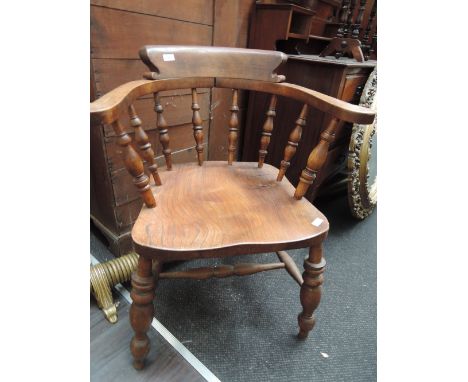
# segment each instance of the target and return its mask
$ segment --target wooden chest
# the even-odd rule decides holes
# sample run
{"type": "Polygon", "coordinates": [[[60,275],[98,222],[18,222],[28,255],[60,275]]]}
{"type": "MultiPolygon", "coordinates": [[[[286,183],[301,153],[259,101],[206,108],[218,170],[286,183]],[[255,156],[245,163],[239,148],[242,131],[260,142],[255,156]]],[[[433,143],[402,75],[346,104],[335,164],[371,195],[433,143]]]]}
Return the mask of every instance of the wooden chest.
{"type": "MultiPolygon", "coordinates": [[[[91,101],[126,82],[143,78],[142,74],[149,70],[138,57],[138,51],[143,45],[167,44],[247,47],[248,21],[255,0],[177,0],[170,2],[163,0],[91,0],[91,101]]],[[[91,165],[91,219],[107,238],[112,252],[118,256],[133,251],[130,230],[140,210],[142,203],[130,176],[124,168],[113,130],[110,126],[92,126],[90,133],[91,165]]],[[[196,154],[192,126],[191,89],[160,93],[165,118],[168,124],[173,161],[176,164],[195,160],[196,154]]],[[[230,92],[224,89],[197,89],[204,131],[204,153],[211,160],[227,159],[228,107],[230,92]]],[[[135,107],[154,150],[158,165],[163,167],[164,161],[155,122],[156,118],[152,96],[148,96],[135,102],[135,107]]],[[[241,118],[246,105],[241,102],[241,118]]],[[[128,129],[129,134],[133,137],[133,129],[128,129]]]]}

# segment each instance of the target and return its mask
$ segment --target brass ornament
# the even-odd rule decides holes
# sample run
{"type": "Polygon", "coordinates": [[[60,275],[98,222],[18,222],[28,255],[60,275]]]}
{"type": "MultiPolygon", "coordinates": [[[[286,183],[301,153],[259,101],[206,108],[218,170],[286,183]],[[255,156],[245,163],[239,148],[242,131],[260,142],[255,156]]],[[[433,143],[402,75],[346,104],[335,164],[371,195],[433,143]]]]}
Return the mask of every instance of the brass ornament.
{"type": "Polygon", "coordinates": [[[113,302],[111,287],[123,282],[130,280],[132,272],[136,269],[138,261],[138,254],[134,253],[130,253],[130,254],[102,263],[97,264],[90,267],[90,283],[91,293],[95,296],[98,306],[103,312],[107,320],[112,323],[116,323],[118,319],[117,311],[118,303],[113,302]]]}
{"type": "MultiPolygon", "coordinates": [[[[359,219],[364,219],[372,212],[377,203],[377,178],[369,185],[369,163],[371,156],[372,141],[377,127],[377,116],[372,124],[368,125],[354,124],[349,147],[348,156],[348,202],[352,215],[359,219]]],[[[375,110],[377,109],[377,99],[376,95],[377,89],[377,69],[374,69],[366,83],[360,101],[360,105],[375,110]]]]}
{"type": "MultiPolygon", "coordinates": [[[[139,256],[137,253],[132,253],[103,263],[99,263],[90,267],[90,289],[105,317],[111,323],[116,323],[118,319],[117,309],[118,302],[114,303],[113,301],[111,288],[118,284],[131,279],[132,274],[137,268],[139,256]]],[[[294,261],[286,251],[278,251],[277,254],[281,262],[277,263],[260,264],[242,263],[231,265],[216,265],[212,267],[191,268],[182,271],[166,272],[161,272],[161,264],[154,259],[152,267],[152,271],[155,284],[160,279],[195,279],[199,280],[214,277],[247,276],[255,273],[285,268],[288,272],[299,285],[302,285],[304,281],[302,275],[294,261]]],[[[320,269],[325,265],[324,260],[319,265],[320,269]]]]}

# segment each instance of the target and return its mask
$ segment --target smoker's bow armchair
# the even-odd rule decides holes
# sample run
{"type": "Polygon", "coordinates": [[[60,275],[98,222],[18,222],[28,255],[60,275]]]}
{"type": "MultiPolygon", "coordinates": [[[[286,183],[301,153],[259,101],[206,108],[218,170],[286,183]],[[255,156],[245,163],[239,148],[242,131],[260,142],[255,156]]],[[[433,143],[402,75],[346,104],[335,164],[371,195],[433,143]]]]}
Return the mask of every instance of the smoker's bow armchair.
{"type": "Polygon", "coordinates": [[[129,82],[109,92],[91,104],[91,119],[93,123],[111,124],[117,136],[117,142],[121,148],[125,165],[141,195],[144,203],[132,230],[132,238],[139,257],[138,266],[132,277],[132,304],[130,312],[131,324],[135,332],[131,345],[135,368],[141,369],[150,346],[147,332],[153,317],[153,301],[156,281],[160,279],[185,277],[203,279],[211,277],[241,276],[284,267],[300,286],[300,299],[303,309],[298,317],[299,329],[298,338],[305,339],[315,323],[313,313],[319,304],[325,263],[322,252],[322,242],[326,238],[329,227],[326,217],[303,197],[327,158],[328,150],[340,121],[368,124],[374,121],[374,111],[350,104],[306,88],[283,82],[284,77],[276,74],[275,69],[288,58],[282,52],[231,48],[184,46],[144,46],[139,55],[151,71],[143,76],[147,79],[129,82]],[[230,121],[227,127],[228,161],[204,161],[202,120],[200,115],[196,88],[233,88],[230,121]],[[161,92],[176,89],[192,89],[193,130],[197,155],[194,163],[172,165],[168,130],[159,96],[161,92]],[[259,146],[259,162],[236,162],[234,157],[238,135],[238,89],[270,93],[271,97],[259,146]],[[311,152],[296,188],[284,176],[297,149],[310,107],[330,114],[331,119],[318,144],[311,152]],[[284,151],[284,159],[278,169],[264,162],[272,132],[278,96],[291,98],[304,103],[295,125],[280,127],[292,129],[284,151]],[[270,264],[242,264],[193,269],[182,272],[161,272],[161,264],[170,261],[252,254],[276,251],[281,262],[270,264]],[[159,172],[153,150],[133,104],[135,100],[149,94],[154,95],[157,126],[167,169],[159,172]],[[285,250],[309,247],[309,256],[304,262],[303,275],[285,250]],[[130,124],[134,134],[133,142],[128,128],[122,122],[127,114],[130,118],[130,124]],[[145,172],[144,160],[152,180],[145,172]]]}

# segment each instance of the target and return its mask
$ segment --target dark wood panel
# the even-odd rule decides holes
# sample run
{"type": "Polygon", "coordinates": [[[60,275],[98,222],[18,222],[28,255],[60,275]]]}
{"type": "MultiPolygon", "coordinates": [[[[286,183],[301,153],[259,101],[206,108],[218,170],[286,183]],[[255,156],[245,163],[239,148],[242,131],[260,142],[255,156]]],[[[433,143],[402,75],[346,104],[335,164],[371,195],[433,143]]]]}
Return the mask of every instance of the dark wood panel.
{"type": "Polygon", "coordinates": [[[311,4],[316,13],[313,17],[312,22],[310,33],[313,35],[323,36],[326,24],[330,21],[332,21],[334,16],[339,8],[339,2],[328,2],[317,0],[311,4]]]}
{"type": "MultiPolygon", "coordinates": [[[[142,74],[148,71],[148,68],[138,59],[93,59],[92,62],[94,69],[94,80],[95,78],[97,92],[102,95],[123,84],[130,81],[142,79],[142,74]]],[[[161,92],[162,95],[185,94],[191,94],[191,89],[179,89],[181,90],[176,90],[161,92]]],[[[199,94],[209,92],[208,88],[196,89],[199,94]]],[[[151,98],[149,94],[146,98],[151,98]]]]}
{"type": "Polygon", "coordinates": [[[213,0],[171,0],[173,1],[162,0],[91,0],[91,4],[103,6],[116,9],[124,10],[152,15],[203,24],[213,25],[213,0]]]}
{"type": "Polygon", "coordinates": [[[360,86],[364,86],[366,82],[368,77],[368,73],[360,73],[362,74],[351,75],[347,75],[344,82],[343,90],[339,98],[348,102],[356,102],[358,101],[356,93],[356,89],[360,86]]]}
{"type": "Polygon", "coordinates": [[[248,41],[249,23],[250,17],[254,7],[255,0],[239,0],[235,1],[229,0],[216,0],[215,5],[215,18],[213,36],[213,46],[240,47],[246,47],[248,41]]]}
{"type": "MultiPolygon", "coordinates": [[[[102,125],[90,125],[90,132],[90,207],[94,215],[107,226],[115,228],[114,214],[112,209],[113,205],[113,198],[109,198],[112,192],[112,185],[110,179],[110,175],[107,168],[104,146],[104,134],[102,125]]],[[[90,78],[90,93],[91,102],[96,99],[96,90],[95,86],[93,65],[91,61],[90,66],[91,73],[90,78]]]]}
{"type": "Polygon", "coordinates": [[[127,82],[142,79],[142,74],[147,71],[146,67],[140,60],[134,59],[92,59],[94,70],[94,75],[97,92],[99,97],[105,94],[115,88],[127,82]]]}
{"type": "Polygon", "coordinates": [[[199,45],[212,45],[212,27],[204,25],[140,14],[100,7],[91,6],[91,52],[92,58],[115,58],[138,59],[138,51],[143,45],[164,44],[199,45]]]}
{"type": "Polygon", "coordinates": [[[279,10],[266,10],[256,9],[255,14],[255,25],[251,26],[252,31],[249,37],[249,47],[251,48],[271,50],[276,50],[276,40],[287,40],[288,36],[288,28],[290,20],[290,15],[286,12],[279,10]]]}
{"type": "Polygon", "coordinates": [[[109,171],[107,167],[106,153],[104,146],[104,137],[103,128],[100,124],[99,126],[91,126],[90,131],[90,191],[90,204],[92,214],[110,229],[116,229],[113,209],[114,201],[112,188],[112,184],[109,171]]]}

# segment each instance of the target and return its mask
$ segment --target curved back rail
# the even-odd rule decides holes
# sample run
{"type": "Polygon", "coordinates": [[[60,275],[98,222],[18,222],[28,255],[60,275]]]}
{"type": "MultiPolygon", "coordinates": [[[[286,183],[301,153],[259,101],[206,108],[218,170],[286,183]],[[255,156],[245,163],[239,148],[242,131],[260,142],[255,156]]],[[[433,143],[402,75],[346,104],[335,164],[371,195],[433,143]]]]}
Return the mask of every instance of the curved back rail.
{"type": "Polygon", "coordinates": [[[137,80],[126,83],[118,87],[91,103],[90,115],[92,123],[112,123],[125,113],[135,100],[145,95],[157,93],[162,91],[192,88],[225,88],[249,90],[268,93],[278,96],[287,97],[299,101],[339,119],[347,122],[365,124],[369,124],[373,122],[375,115],[375,111],[352,104],[301,86],[288,83],[272,83],[261,81],[230,78],[216,78],[189,77],[158,80],[137,80]]]}
{"type": "Polygon", "coordinates": [[[199,165],[203,163],[203,148],[201,144],[203,137],[195,88],[233,88],[233,97],[228,137],[228,163],[232,165],[237,140],[238,126],[237,114],[239,109],[237,102],[238,89],[270,93],[272,97],[267,112],[261,140],[259,144],[259,168],[263,165],[270,137],[273,130],[275,111],[278,96],[291,98],[305,104],[290,135],[285,151],[284,159],[281,164],[277,180],[281,181],[298,146],[303,129],[306,125],[307,110],[311,107],[331,115],[333,117],[327,128],[322,132],[319,144],[312,150],[294,195],[296,199],[302,198],[326,161],[329,145],[333,142],[336,129],[340,120],[353,123],[368,124],[373,122],[376,113],[372,110],[348,103],[298,85],[232,78],[216,78],[190,77],[174,79],[132,81],[116,88],[91,104],[91,119],[93,123],[104,123],[112,125],[118,137],[118,144],[122,146],[125,164],[148,207],[154,207],[156,204],[149,186],[149,178],[144,173],[142,160],[130,144],[131,140],[119,120],[125,113],[129,113],[131,123],[135,130],[135,138],[143,157],[148,164],[156,185],[160,185],[161,181],[158,174],[153,152],[133,106],[135,100],[150,93],[155,95],[155,110],[157,114],[157,123],[167,167],[170,171],[172,166],[167,125],[163,116],[163,110],[157,94],[162,91],[188,88],[192,89],[193,126],[199,165]]]}
{"type": "Polygon", "coordinates": [[[291,98],[304,104],[294,127],[291,132],[286,146],[277,179],[281,181],[299,144],[309,108],[313,108],[331,115],[330,123],[321,134],[319,142],[309,155],[306,167],[302,172],[294,195],[295,199],[301,199],[327,159],[329,145],[334,141],[335,133],[340,121],[363,124],[373,123],[375,111],[348,103],[298,85],[281,82],[282,78],[274,73],[274,69],[284,60],[284,54],[277,52],[255,51],[244,49],[235,49],[204,47],[167,47],[150,46],[142,49],[139,53],[153,72],[146,74],[146,78],[162,78],[128,82],[114,89],[91,104],[91,123],[100,123],[111,124],[118,138],[117,142],[122,148],[125,164],[147,207],[155,207],[156,203],[149,185],[149,178],[144,172],[142,157],[146,162],[156,185],[161,185],[153,150],[133,104],[136,99],[149,94],[153,94],[155,102],[156,122],[168,171],[172,169],[172,162],[169,136],[163,108],[159,100],[159,92],[169,90],[192,89],[192,118],[193,130],[199,166],[203,164],[203,133],[196,88],[228,88],[233,90],[228,133],[228,164],[233,164],[238,135],[238,89],[269,93],[271,97],[259,146],[259,156],[258,167],[262,167],[274,127],[274,119],[278,96],[291,98]],[[141,157],[131,144],[131,139],[119,119],[126,114],[129,116],[131,125],[135,131],[135,140],[141,157]],[[187,61],[206,60],[216,58],[217,65],[200,70],[198,65],[187,66],[187,61]],[[182,77],[190,72],[199,77],[182,77]],[[172,78],[178,73],[183,73],[181,78],[172,78]],[[223,77],[218,74],[227,75],[236,75],[236,77],[223,77]],[[164,60],[165,54],[173,54],[164,60]],[[249,71],[245,68],[249,66],[254,66],[249,71]]]}

